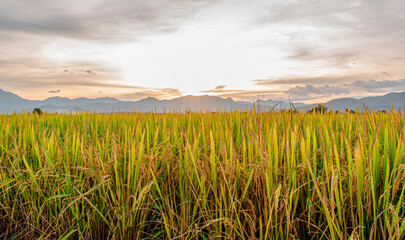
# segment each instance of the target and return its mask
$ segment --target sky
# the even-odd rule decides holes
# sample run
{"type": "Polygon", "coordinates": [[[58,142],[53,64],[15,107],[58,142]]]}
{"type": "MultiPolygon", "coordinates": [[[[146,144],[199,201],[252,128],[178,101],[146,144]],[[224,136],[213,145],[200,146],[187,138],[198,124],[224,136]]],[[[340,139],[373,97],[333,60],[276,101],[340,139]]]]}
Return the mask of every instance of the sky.
{"type": "Polygon", "coordinates": [[[236,100],[269,99],[287,99],[309,103],[326,101],[334,98],[379,95],[395,91],[405,91],[405,1],[401,0],[219,0],[63,0],[0,0],[0,89],[13,92],[25,98],[40,100],[56,96],[73,98],[80,97],[115,97],[122,100],[138,100],[149,96],[161,99],[168,99],[188,95],[212,95],[232,98],[236,100]]]}

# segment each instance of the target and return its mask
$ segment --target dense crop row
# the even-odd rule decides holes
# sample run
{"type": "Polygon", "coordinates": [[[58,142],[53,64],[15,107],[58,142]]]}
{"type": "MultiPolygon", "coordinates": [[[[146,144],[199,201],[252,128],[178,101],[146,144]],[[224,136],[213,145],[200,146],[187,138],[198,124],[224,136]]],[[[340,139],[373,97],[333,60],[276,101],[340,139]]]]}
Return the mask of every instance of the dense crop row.
{"type": "Polygon", "coordinates": [[[78,239],[198,239],[217,238],[240,239],[402,239],[405,235],[405,203],[404,199],[405,161],[405,114],[399,113],[336,114],[332,113],[323,114],[234,112],[230,113],[140,114],[57,114],[39,115],[25,114],[0,117],[0,238],[15,239],[49,238],[78,239]]]}

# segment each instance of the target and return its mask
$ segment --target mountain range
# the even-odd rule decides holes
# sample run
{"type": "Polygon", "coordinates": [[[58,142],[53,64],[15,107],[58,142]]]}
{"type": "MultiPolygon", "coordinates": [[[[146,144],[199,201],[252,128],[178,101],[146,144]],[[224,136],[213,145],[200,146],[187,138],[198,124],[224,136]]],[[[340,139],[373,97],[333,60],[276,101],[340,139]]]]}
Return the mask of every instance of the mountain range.
{"type": "MultiPolygon", "coordinates": [[[[88,98],[79,98],[73,99],[61,97],[52,97],[41,101],[24,99],[13,93],[4,91],[0,89],[0,113],[9,113],[26,111],[31,112],[35,108],[39,108],[43,111],[48,112],[67,112],[74,111],[107,112],[117,111],[122,112],[153,112],[176,111],[196,111],[200,110],[209,111],[222,111],[249,110],[254,107],[262,111],[286,109],[290,109],[293,105],[295,109],[303,110],[305,109],[310,110],[317,104],[306,105],[300,102],[288,103],[280,100],[258,100],[254,102],[239,101],[235,101],[231,98],[223,98],[215,96],[185,96],[167,100],[160,100],[150,97],[137,101],[123,101],[115,98],[105,97],[92,99],[88,98]]],[[[331,110],[336,110],[343,111],[346,109],[362,110],[366,105],[369,109],[378,110],[391,110],[393,102],[395,109],[405,109],[405,92],[391,93],[381,96],[371,97],[367,97],[359,99],[351,98],[341,98],[332,100],[323,104],[331,110]]]]}

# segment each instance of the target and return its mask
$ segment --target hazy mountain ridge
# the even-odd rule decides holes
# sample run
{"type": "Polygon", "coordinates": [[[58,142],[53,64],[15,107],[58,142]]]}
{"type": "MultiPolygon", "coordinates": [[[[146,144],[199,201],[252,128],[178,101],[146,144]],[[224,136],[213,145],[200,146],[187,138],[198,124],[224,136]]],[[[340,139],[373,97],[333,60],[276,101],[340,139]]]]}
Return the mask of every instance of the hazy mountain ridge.
{"type": "Polygon", "coordinates": [[[254,104],[251,102],[235,101],[231,98],[223,98],[216,96],[194,96],[190,95],[167,100],[159,100],[153,97],[149,97],[136,101],[124,101],[113,98],[106,97],[93,99],[87,98],[79,98],[73,99],[61,97],[51,97],[41,101],[37,101],[24,99],[12,93],[0,90],[0,112],[5,113],[22,112],[23,110],[30,111],[37,107],[44,111],[53,112],[85,111],[108,112],[116,111],[125,112],[153,112],[176,111],[197,111],[201,110],[208,111],[218,111],[249,110],[254,107],[259,108],[264,111],[272,108],[279,109],[283,108],[288,105],[284,102],[269,100],[260,100],[254,104]]]}
{"type": "MultiPolygon", "coordinates": [[[[367,97],[359,99],[349,98],[341,98],[332,100],[323,104],[330,110],[334,110],[345,111],[346,109],[357,110],[364,110],[364,105],[370,110],[378,111],[383,110],[391,111],[392,107],[397,110],[399,109],[403,110],[405,107],[405,92],[399,92],[397,93],[390,93],[380,96],[367,97]]],[[[312,109],[317,104],[307,105],[307,109],[312,109]]]]}
{"type": "MultiPolygon", "coordinates": [[[[262,111],[286,109],[290,109],[292,105],[299,110],[312,109],[316,104],[306,105],[299,102],[293,102],[289,103],[279,100],[256,100],[255,102],[239,101],[235,101],[231,98],[223,98],[216,96],[193,96],[189,95],[168,100],[159,100],[153,97],[149,97],[136,101],[123,101],[115,98],[105,97],[92,99],[83,97],[74,99],[59,97],[52,97],[41,101],[24,99],[13,93],[4,91],[0,89],[0,113],[9,113],[27,111],[29,112],[38,107],[47,112],[68,112],[72,111],[109,112],[115,111],[126,112],[153,112],[176,111],[196,111],[200,110],[209,111],[222,111],[249,110],[254,107],[262,111]]],[[[363,109],[365,104],[368,108],[375,110],[391,110],[393,101],[394,101],[394,108],[399,109],[405,108],[405,92],[399,93],[391,93],[381,96],[371,97],[367,97],[360,99],[346,98],[335,99],[323,104],[329,108],[327,109],[344,111],[346,109],[363,109]]]]}

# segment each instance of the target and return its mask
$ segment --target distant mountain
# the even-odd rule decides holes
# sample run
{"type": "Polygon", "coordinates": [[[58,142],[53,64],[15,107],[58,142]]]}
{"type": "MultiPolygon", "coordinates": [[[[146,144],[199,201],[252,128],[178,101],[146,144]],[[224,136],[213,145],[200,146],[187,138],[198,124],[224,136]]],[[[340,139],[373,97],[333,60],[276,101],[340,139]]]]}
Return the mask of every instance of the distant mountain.
{"type": "Polygon", "coordinates": [[[22,98],[17,95],[10,92],[7,92],[0,89],[0,112],[7,112],[22,111],[23,109],[32,108],[32,106],[36,105],[38,101],[33,101],[25,99],[22,98]]]}
{"type": "Polygon", "coordinates": [[[357,109],[362,106],[362,101],[357,99],[351,98],[342,98],[338,99],[335,99],[330,101],[325,104],[323,104],[329,108],[327,109],[334,110],[338,110],[343,111],[346,109],[357,109]]]}
{"type": "Polygon", "coordinates": [[[42,104],[46,105],[57,106],[65,106],[72,105],[81,106],[93,104],[98,103],[117,103],[121,101],[119,100],[114,98],[110,98],[106,97],[93,99],[85,98],[84,97],[80,98],[72,99],[60,97],[52,97],[42,101],[42,104]]]}
{"type": "Polygon", "coordinates": [[[245,105],[236,102],[230,98],[226,99],[214,96],[186,96],[168,100],[160,100],[151,97],[136,101],[123,101],[115,103],[100,103],[83,106],[82,110],[89,111],[97,110],[98,111],[126,111],[153,112],[176,111],[196,111],[201,110],[220,111],[242,110],[251,109],[253,105],[245,105]]]}
{"type": "Polygon", "coordinates": [[[39,106],[43,111],[52,112],[86,111],[107,112],[117,111],[124,112],[153,112],[176,111],[220,111],[249,110],[254,107],[264,111],[274,108],[275,109],[285,108],[288,104],[282,101],[264,100],[259,100],[255,105],[251,102],[234,101],[232,98],[223,98],[215,96],[185,96],[168,100],[160,100],[150,97],[137,101],[123,101],[113,98],[97,98],[93,99],[85,98],[79,98],[73,99],[61,97],[54,97],[48,98],[42,101],[33,101],[22,98],[12,93],[0,90],[0,112],[6,113],[30,111],[39,106]]]}
{"type": "Polygon", "coordinates": [[[305,104],[300,102],[286,102],[279,100],[274,100],[270,99],[266,100],[260,100],[260,99],[255,101],[255,105],[258,106],[260,107],[258,108],[267,107],[277,109],[285,109],[296,108],[305,107],[305,104]]]}
{"type": "MultiPolygon", "coordinates": [[[[330,101],[323,104],[330,110],[334,110],[345,111],[346,109],[357,110],[364,110],[364,105],[370,110],[378,111],[381,110],[386,110],[390,111],[392,109],[392,105],[394,102],[394,108],[398,110],[399,109],[403,110],[405,107],[405,92],[399,92],[397,93],[389,93],[383,96],[367,97],[359,99],[349,98],[345,98],[335,99],[330,101]]],[[[307,109],[312,109],[317,104],[307,105],[307,109]]]]}
{"type": "MultiPolygon", "coordinates": [[[[288,102],[277,100],[258,100],[254,102],[240,101],[235,101],[231,98],[223,98],[215,96],[185,96],[167,100],[160,100],[150,97],[137,101],[123,101],[113,98],[106,97],[90,99],[91,98],[78,98],[74,99],[59,97],[53,97],[40,101],[35,101],[22,98],[10,92],[7,92],[0,89],[0,113],[9,113],[27,111],[31,112],[34,108],[38,107],[47,112],[68,112],[73,111],[106,112],[118,111],[123,112],[153,112],[176,111],[196,111],[200,110],[207,111],[230,111],[241,110],[239,111],[251,110],[253,107],[262,111],[286,109],[294,108],[299,109],[312,109],[316,104],[305,106],[305,104],[298,102],[288,102]]],[[[396,109],[401,108],[405,108],[405,92],[400,93],[390,93],[383,96],[373,97],[368,97],[360,99],[348,98],[335,99],[323,104],[329,109],[343,111],[348,108],[353,110],[362,109],[365,104],[369,109],[380,110],[390,110],[393,102],[396,109]]]]}
{"type": "Polygon", "coordinates": [[[22,98],[17,95],[13,94],[14,93],[4,91],[0,89],[0,105],[1,107],[5,106],[10,103],[20,103],[24,101],[26,100],[22,98]]]}

